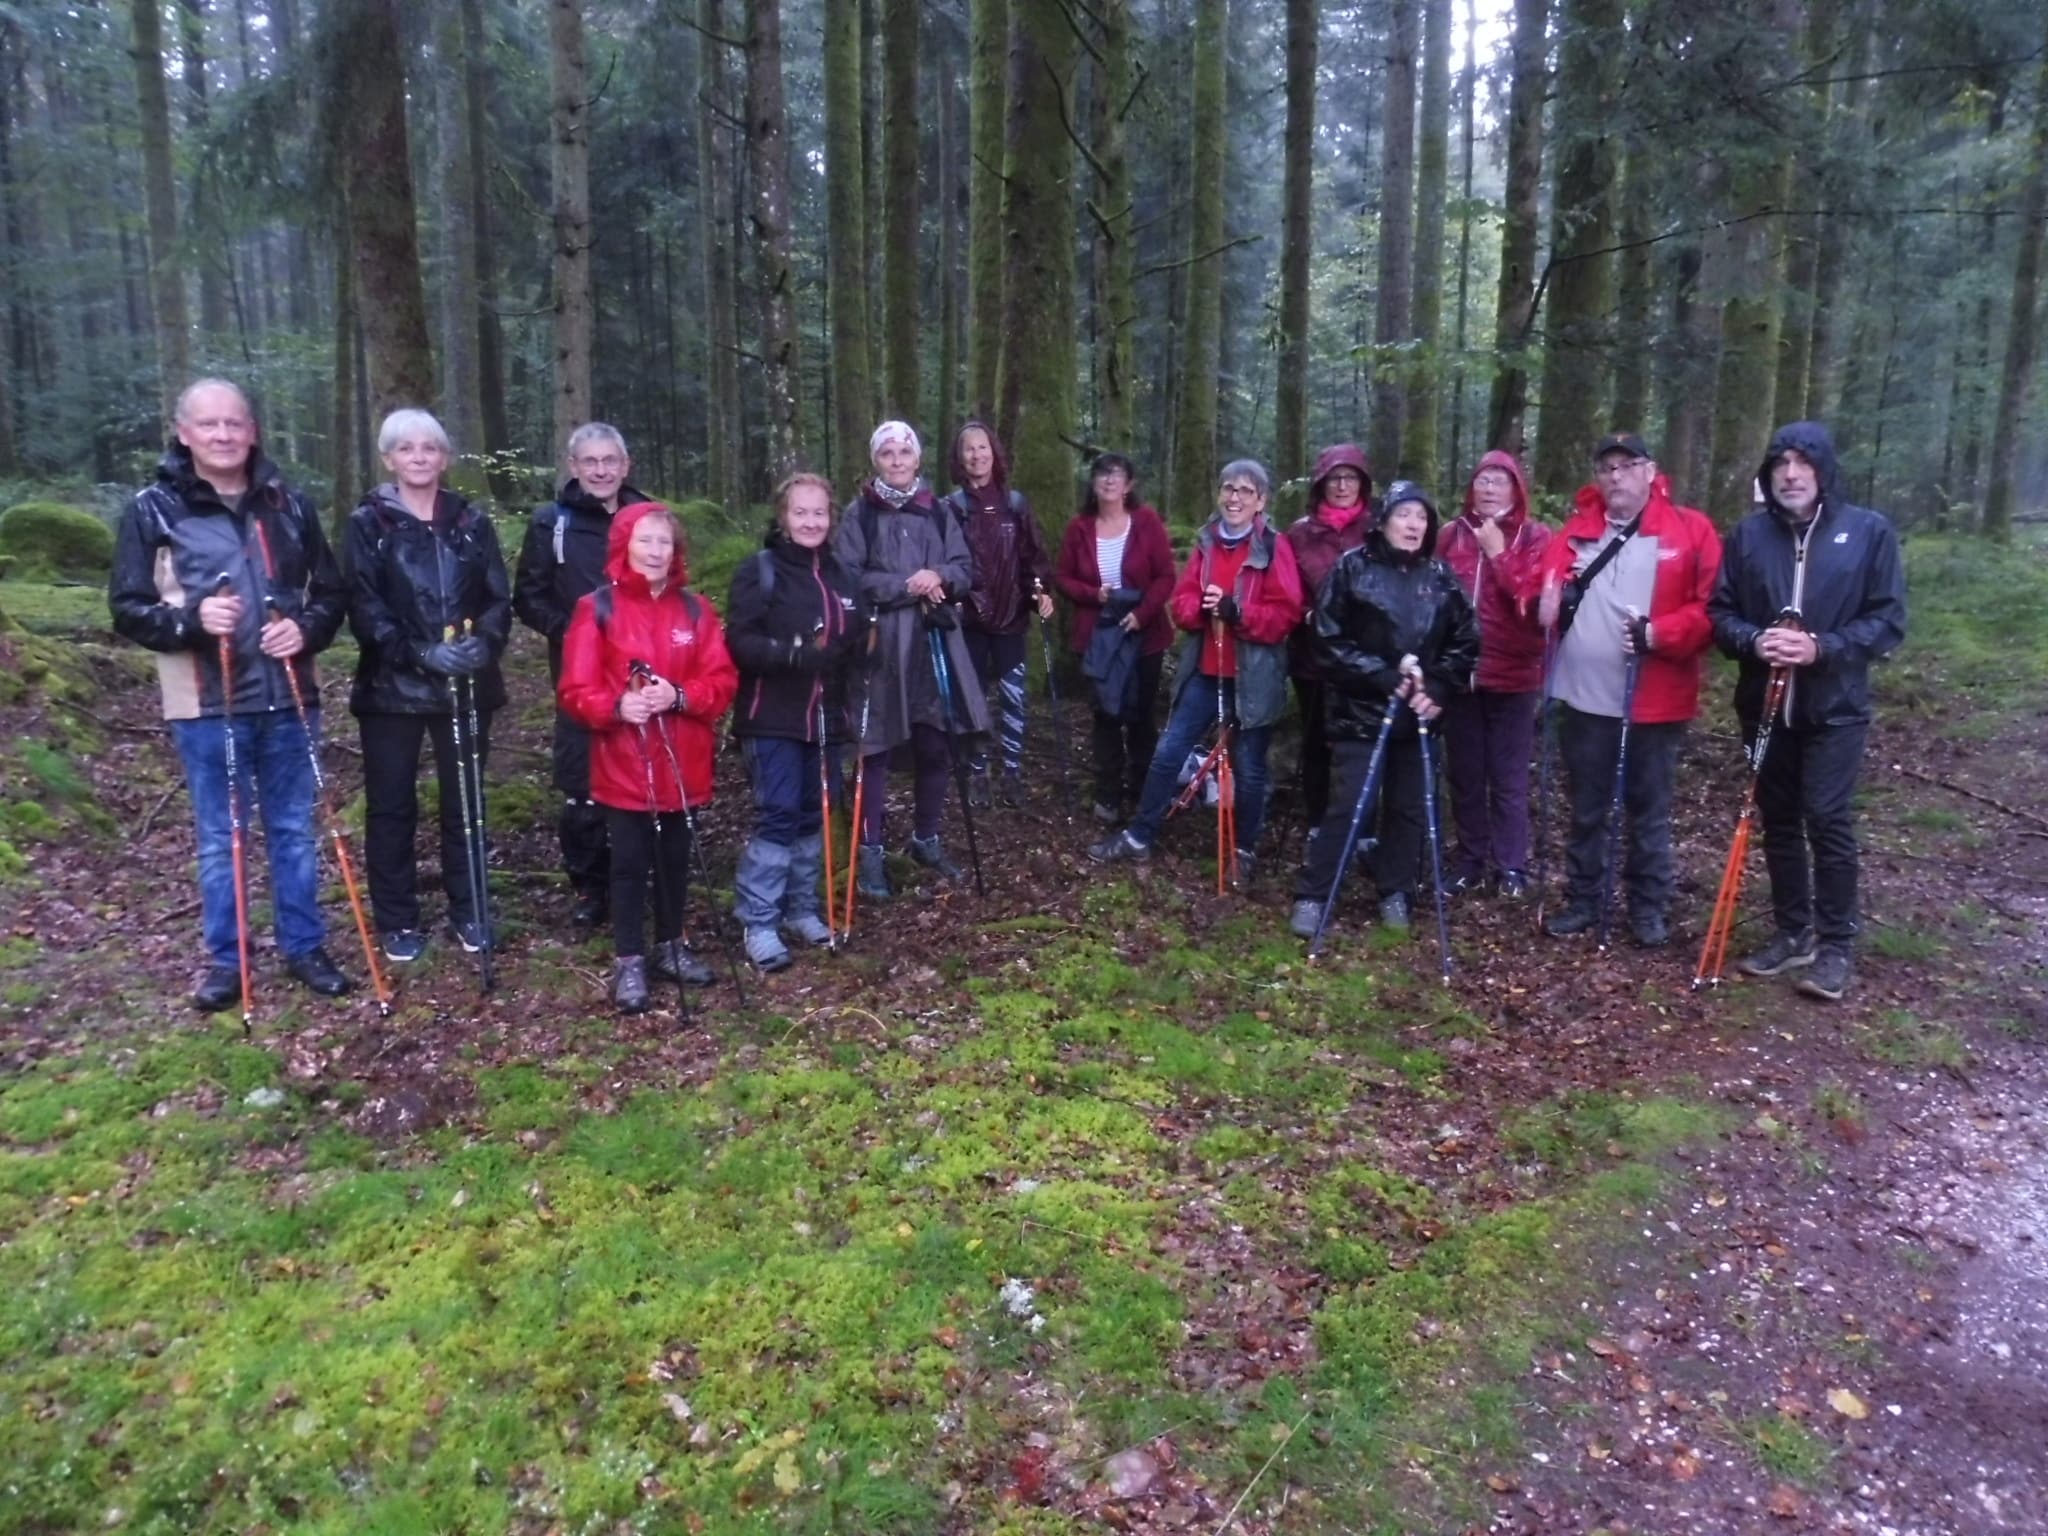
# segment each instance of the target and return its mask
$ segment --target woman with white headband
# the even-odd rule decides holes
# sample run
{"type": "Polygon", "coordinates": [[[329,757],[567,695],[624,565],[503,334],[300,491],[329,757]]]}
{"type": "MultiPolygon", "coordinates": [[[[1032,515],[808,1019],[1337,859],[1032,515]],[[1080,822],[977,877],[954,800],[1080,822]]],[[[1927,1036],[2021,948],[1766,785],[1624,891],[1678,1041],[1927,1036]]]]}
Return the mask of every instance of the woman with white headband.
{"type": "Polygon", "coordinates": [[[907,743],[915,763],[914,832],[907,850],[912,859],[951,881],[963,874],[943,853],[940,832],[954,745],[949,737],[986,733],[989,715],[961,632],[956,605],[971,589],[970,553],[956,520],[946,515],[920,474],[921,444],[909,424],[893,420],[882,423],[871,436],[870,452],[875,471],[843,512],[833,541],[839,562],[854,577],[862,603],[874,616],[876,637],[866,673],[854,683],[847,705],[861,736],[863,787],[857,890],[872,900],[893,896],[885,868],[885,790],[890,753],[907,743]]]}

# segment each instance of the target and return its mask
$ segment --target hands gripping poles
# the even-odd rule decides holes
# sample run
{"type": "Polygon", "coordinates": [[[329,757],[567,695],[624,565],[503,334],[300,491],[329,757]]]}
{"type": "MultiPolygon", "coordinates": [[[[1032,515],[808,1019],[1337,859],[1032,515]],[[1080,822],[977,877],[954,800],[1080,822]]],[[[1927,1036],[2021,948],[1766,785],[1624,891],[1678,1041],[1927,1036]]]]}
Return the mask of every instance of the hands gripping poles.
{"type": "Polygon", "coordinates": [[[1393,696],[1388,700],[1383,719],[1353,811],[1330,890],[1323,905],[1323,912],[1306,952],[1311,962],[1320,956],[1327,928],[1345,877],[1357,850],[1362,827],[1376,800],[1390,738],[1402,700],[1393,696]]]}
{"type": "Polygon", "coordinates": [[[927,622],[926,633],[935,676],[945,717],[949,756],[952,758],[978,897],[985,899],[986,895],[968,788],[966,764],[955,748],[957,737],[957,721],[952,671],[945,652],[944,634],[927,622]]]}
{"type": "Polygon", "coordinates": [[[1639,648],[1629,653],[1625,671],[1618,747],[1611,800],[1606,819],[1607,845],[1598,899],[1597,949],[1603,952],[1610,947],[1612,897],[1623,845],[1628,745],[1632,713],[1643,651],[1639,648]]]}
{"type": "MultiPolygon", "coordinates": [[[[451,712],[451,737],[456,760],[472,911],[479,930],[479,989],[487,995],[495,986],[492,928],[489,917],[482,764],[473,678],[448,677],[447,686],[451,712]]],[[[453,641],[457,631],[452,623],[444,628],[444,640],[453,641]]],[[[464,634],[473,632],[473,623],[465,619],[464,634]]]]}
{"type": "MultiPolygon", "coordinates": [[[[243,822],[241,815],[234,718],[233,632],[218,636],[218,652],[221,675],[226,776],[229,808],[232,879],[235,906],[243,1027],[250,1030],[253,1014],[248,903],[243,822]]],[[[223,572],[217,584],[216,595],[232,590],[231,574],[223,572]]]]}
{"type": "MultiPolygon", "coordinates": [[[[1050,626],[1051,621],[1041,613],[1039,623],[1048,699],[1048,716],[1058,753],[1062,789],[1071,812],[1077,809],[1066,728],[1060,708],[1060,699],[1057,686],[1050,626]]],[[[1034,578],[1035,595],[1044,596],[1044,584],[1034,578]]]]}
{"type": "MultiPolygon", "coordinates": [[[[326,819],[363,948],[381,1017],[390,1016],[393,996],[381,969],[339,817],[332,804],[322,763],[319,742],[315,739],[299,680],[289,657],[278,662],[288,683],[297,716],[307,743],[311,768],[321,815],[326,819]]],[[[274,600],[268,607],[274,621],[283,617],[274,600]]]]}

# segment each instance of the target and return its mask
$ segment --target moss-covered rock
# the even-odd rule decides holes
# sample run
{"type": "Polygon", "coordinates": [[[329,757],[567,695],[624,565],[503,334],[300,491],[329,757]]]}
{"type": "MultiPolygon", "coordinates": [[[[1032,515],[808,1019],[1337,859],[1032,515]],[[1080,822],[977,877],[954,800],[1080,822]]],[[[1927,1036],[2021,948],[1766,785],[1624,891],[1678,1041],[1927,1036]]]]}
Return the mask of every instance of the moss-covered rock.
{"type": "Polygon", "coordinates": [[[57,578],[80,580],[105,579],[111,567],[114,535],[107,525],[91,513],[55,502],[24,502],[0,514],[0,553],[10,580],[46,580],[57,578]]]}

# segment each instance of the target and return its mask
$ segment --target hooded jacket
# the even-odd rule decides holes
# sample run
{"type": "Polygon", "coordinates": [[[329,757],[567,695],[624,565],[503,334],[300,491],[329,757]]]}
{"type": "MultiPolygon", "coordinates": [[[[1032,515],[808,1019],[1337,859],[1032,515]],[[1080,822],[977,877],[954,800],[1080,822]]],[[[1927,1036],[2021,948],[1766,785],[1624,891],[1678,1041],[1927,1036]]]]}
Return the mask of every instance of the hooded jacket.
{"type": "Polygon", "coordinates": [[[1745,517],[1730,534],[1708,610],[1717,644],[1741,664],[1734,698],[1739,717],[1752,724],[1760,717],[1770,669],[1755,653],[1756,638],[1786,607],[1798,608],[1804,627],[1815,635],[1820,652],[1814,664],[1795,670],[1788,705],[1788,722],[1798,728],[1860,723],[1871,718],[1869,665],[1891,654],[1904,641],[1907,619],[1904,574],[1897,534],[1885,516],[1847,501],[1837,455],[1825,426],[1802,421],[1784,426],[1774,435],[1759,475],[1766,499],[1764,508],[1745,517]],[[1802,528],[1777,503],[1771,491],[1771,470],[1787,451],[1797,451],[1816,467],[1821,502],[1813,519],[1802,528]]]}
{"type": "Polygon", "coordinates": [[[828,544],[816,550],[803,549],[777,526],[770,529],[761,552],[740,563],[731,584],[725,618],[728,644],[740,672],[732,733],[816,742],[822,706],[827,739],[842,740],[851,732],[844,717],[847,677],[860,658],[868,625],[858,605],[855,585],[828,544]]]}
{"type": "MultiPolygon", "coordinates": [[[[1371,504],[1373,481],[1363,451],[1349,443],[1330,446],[1320,454],[1313,469],[1307,501],[1308,513],[1291,524],[1285,535],[1295,557],[1305,602],[1313,608],[1325,580],[1345,553],[1362,545],[1376,518],[1371,504]],[[1361,502],[1356,516],[1341,529],[1320,517],[1325,483],[1332,472],[1341,466],[1355,469],[1362,477],[1361,502]]],[[[1289,672],[1294,678],[1313,682],[1317,677],[1312,639],[1306,620],[1289,640],[1289,672]]]]}
{"type": "Polygon", "coordinates": [[[495,711],[507,701],[499,661],[509,637],[512,616],[507,575],[492,519],[454,492],[444,489],[438,494],[432,521],[422,521],[406,508],[395,485],[384,484],[369,492],[351,513],[346,533],[350,627],[360,646],[349,706],[354,714],[448,714],[451,709],[449,679],[420,667],[418,653],[469,619],[491,650],[491,664],[474,679],[478,709],[495,711]]]}
{"type": "Polygon", "coordinates": [[[716,611],[699,594],[686,593],[687,569],[681,541],[675,548],[667,581],[658,596],[628,561],[627,549],[633,527],[660,504],[623,505],[611,520],[606,570],[608,585],[577,600],[563,646],[558,698],[562,710],[591,732],[590,773],[591,797],[601,804],[630,812],[649,809],[650,774],[655,807],[665,813],[698,808],[712,798],[716,721],[733,702],[738,677],[716,611]],[[680,708],[649,719],[643,732],[625,722],[617,710],[637,660],[681,690],[680,708]],[[598,592],[606,593],[609,610],[600,623],[598,592]]]}
{"type": "MultiPolygon", "coordinates": [[[[1228,627],[1235,672],[1235,712],[1240,727],[1249,730],[1273,724],[1286,709],[1286,640],[1299,623],[1306,606],[1290,545],[1259,516],[1247,536],[1249,550],[1228,591],[1240,606],[1238,620],[1228,627]]],[[[1203,654],[1213,620],[1200,607],[1219,548],[1220,515],[1203,525],[1168,605],[1175,625],[1185,632],[1177,664],[1175,698],[1203,669],[1203,654]]]]}
{"type": "Polygon", "coordinates": [[[1377,526],[1359,549],[1346,553],[1327,580],[1309,622],[1320,672],[1325,681],[1325,734],[1332,740],[1372,738],[1379,732],[1389,701],[1402,682],[1402,657],[1413,654],[1422,668],[1424,692],[1439,706],[1468,689],[1479,651],[1479,632],[1472,605],[1453,571],[1435,556],[1439,532],[1438,512],[1428,497],[1410,483],[1398,482],[1388,490],[1386,506],[1405,500],[1419,501],[1428,511],[1427,530],[1418,552],[1395,551],[1377,526]]]}
{"type": "MultiPolygon", "coordinates": [[[[1713,636],[1705,605],[1713,590],[1721,561],[1721,540],[1711,521],[1698,510],[1677,505],[1671,498],[1668,478],[1657,474],[1641,516],[1640,533],[1658,541],[1658,561],[1649,610],[1652,648],[1640,666],[1632,719],[1639,724],[1679,723],[1697,715],[1703,651],[1713,636]]],[[[1545,549],[1538,586],[1568,580],[1582,551],[1594,548],[1606,533],[1606,501],[1597,487],[1589,484],[1576,493],[1573,514],[1545,549]]]]}
{"type": "MultiPolygon", "coordinates": [[[[1170,537],[1158,513],[1147,504],[1128,505],[1129,524],[1122,560],[1123,585],[1141,594],[1135,609],[1141,656],[1162,654],[1172,642],[1173,626],[1166,612],[1177,574],[1170,537]]],[[[1055,573],[1056,584],[1074,605],[1071,643],[1075,652],[1087,652],[1102,610],[1101,575],[1097,549],[1098,515],[1084,508],[1066,527],[1055,573]]]]}
{"type": "MultiPolygon", "coordinates": [[[[610,554],[610,530],[615,516],[573,478],[566,482],[556,500],[536,509],[525,533],[513,586],[513,607],[519,620],[548,639],[552,672],[560,677],[562,643],[578,599],[605,583],[610,554]]],[[[620,509],[650,501],[636,489],[622,482],[616,503],[620,509]]]]}
{"type": "Polygon", "coordinates": [[[1474,606],[1480,632],[1480,651],[1473,686],[1476,691],[1507,693],[1534,692],[1542,686],[1544,640],[1537,613],[1543,558],[1552,538],[1551,529],[1530,517],[1527,483],[1515,456],[1496,449],[1483,455],[1466,487],[1461,515],[1444,528],[1435,553],[1456,576],[1474,606]],[[1481,551],[1476,532],[1482,520],[1475,510],[1472,482],[1487,469],[1497,469],[1509,475],[1514,487],[1514,505],[1498,521],[1507,543],[1500,556],[1488,560],[1481,551]]]}
{"type": "Polygon", "coordinates": [[[218,592],[223,574],[243,603],[243,615],[232,639],[235,714],[287,711],[295,707],[283,666],[291,666],[308,706],[318,708],[319,692],[314,656],[333,642],[346,610],[346,589],[312,500],[288,485],[259,448],[250,454],[248,490],[230,506],[194,468],[190,450],[178,443],[160,461],[155,482],[130,500],[118,528],[109,583],[109,603],[114,631],[156,653],[165,719],[215,718],[224,712],[218,638],[203,631],[198,605],[218,592]],[[259,638],[272,606],[299,623],[305,646],[283,665],[262,654],[259,638]]]}
{"type": "Polygon", "coordinates": [[[960,616],[968,628],[992,634],[1013,635],[1027,631],[1036,586],[1050,587],[1053,573],[1029,500],[1009,486],[1009,462],[992,430],[977,421],[960,428],[977,427],[987,433],[993,461],[990,484],[979,491],[970,488],[956,433],[948,471],[957,488],[944,501],[957,520],[969,550],[973,576],[960,616]]]}

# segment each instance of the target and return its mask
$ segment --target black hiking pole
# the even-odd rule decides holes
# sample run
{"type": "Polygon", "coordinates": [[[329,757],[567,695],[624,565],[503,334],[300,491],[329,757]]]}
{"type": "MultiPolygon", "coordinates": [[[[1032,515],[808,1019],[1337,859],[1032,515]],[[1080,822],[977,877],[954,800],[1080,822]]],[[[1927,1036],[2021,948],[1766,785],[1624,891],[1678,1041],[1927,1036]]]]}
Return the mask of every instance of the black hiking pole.
{"type": "MultiPolygon", "coordinates": [[[[1629,653],[1625,671],[1618,747],[1610,806],[1606,817],[1607,846],[1600,887],[1597,947],[1602,953],[1610,947],[1611,907],[1624,832],[1627,759],[1631,717],[1643,651],[1640,640],[1637,647],[1629,653]]],[[[1632,614],[1628,620],[1633,630],[1642,625],[1643,620],[1632,614]]]]}
{"type": "MultiPolygon", "coordinates": [[[[1048,700],[1048,712],[1058,754],[1062,789],[1071,814],[1078,809],[1065,724],[1061,710],[1050,630],[1050,619],[1041,611],[1040,630],[1048,700]]],[[[1044,597],[1044,588],[1042,582],[1034,578],[1035,596],[1044,597]]]]}
{"type": "Polygon", "coordinates": [[[1362,828],[1376,798],[1390,738],[1402,700],[1391,696],[1386,705],[1382,725],[1375,742],[1347,830],[1330,889],[1307,952],[1308,959],[1312,961],[1320,956],[1329,922],[1341,887],[1357,850],[1362,828]]]}
{"type": "MultiPolygon", "coordinates": [[[[246,1033],[253,1027],[253,994],[244,832],[234,724],[233,632],[218,636],[218,657],[222,680],[222,716],[229,813],[232,878],[235,909],[243,1026],[246,1033]]],[[[232,575],[226,571],[219,576],[215,595],[232,592],[232,575]]]]}
{"type": "MultiPolygon", "coordinates": [[[[487,879],[481,824],[482,789],[480,756],[474,752],[475,713],[472,705],[465,707],[461,685],[466,680],[452,675],[446,679],[451,712],[451,736],[456,763],[472,915],[479,928],[479,965],[480,991],[490,993],[495,981],[485,884],[487,879]]],[[[452,642],[457,635],[454,624],[444,627],[444,641],[452,642]]]]}
{"type": "MultiPolygon", "coordinates": [[[[663,820],[655,785],[653,757],[648,745],[646,724],[644,720],[635,727],[644,773],[647,807],[653,830],[653,846],[652,871],[656,896],[656,928],[660,928],[660,913],[664,907],[678,914],[679,929],[681,909],[668,889],[667,870],[663,841],[663,820]]],[[[681,964],[671,967],[677,991],[680,1020],[686,1027],[691,1021],[690,1004],[681,964]]],[[[647,673],[642,664],[632,663],[629,675],[636,683],[647,673]]],[[[689,869],[686,857],[683,873],[686,900],[689,869]]]]}
{"type": "Polygon", "coordinates": [[[946,729],[967,837],[971,863],[978,897],[985,899],[986,893],[968,788],[966,763],[957,749],[958,729],[952,671],[946,657],[943,632],[926,619],[926,632],[946,723],[946,729]]]}
{"type": "Polygon", "coordinates": [[[1446,898],[1435,787],[1435,767],[1429,720],[1418,713],[1418,735],[1422,766],[1426,832],[1432,869],[1436,921],[1439,943],[1441,977],[1447,986],[1452,975],[1446,908],[1446,898]]]}

